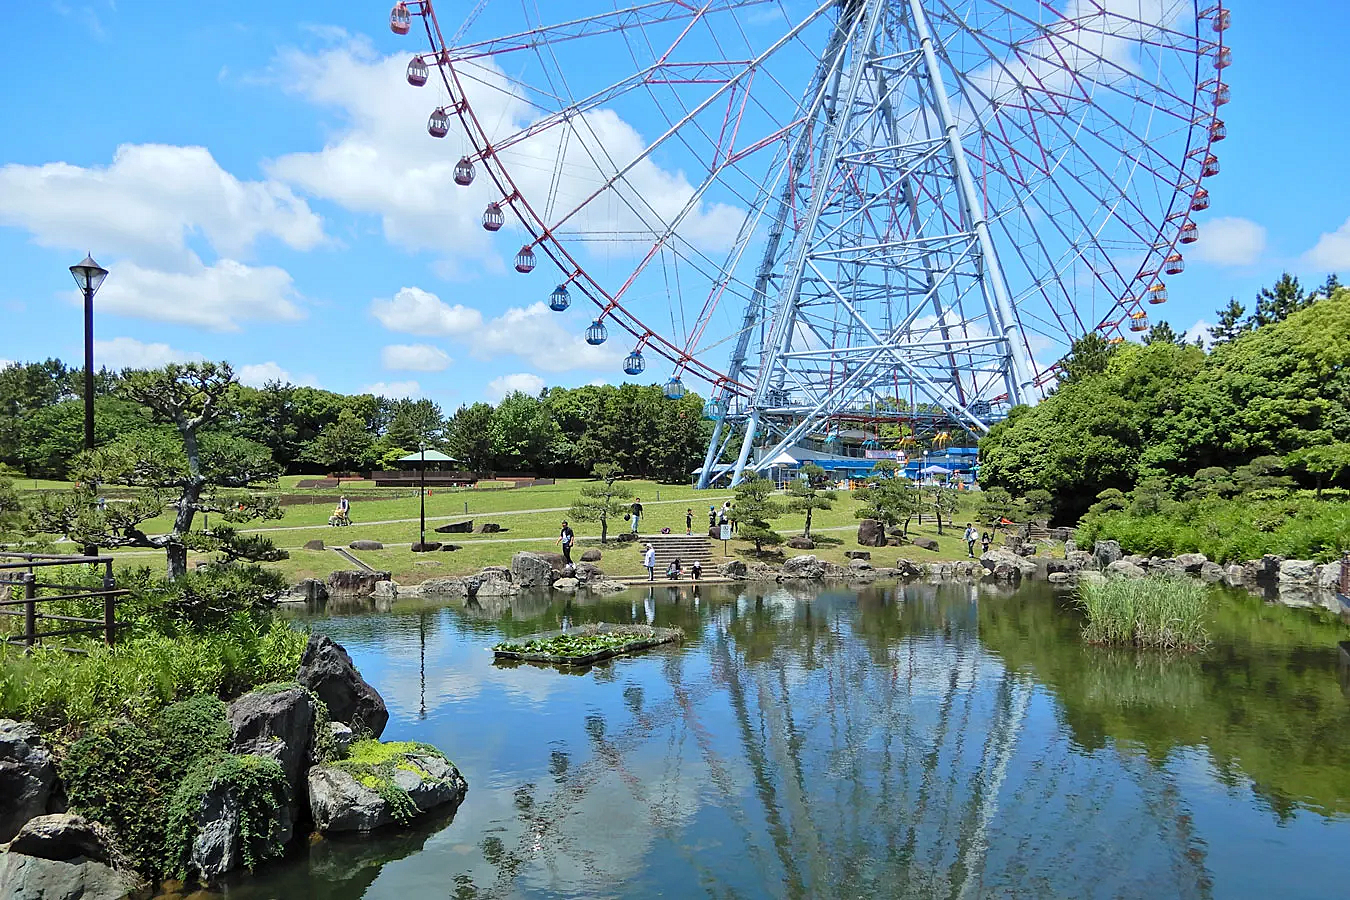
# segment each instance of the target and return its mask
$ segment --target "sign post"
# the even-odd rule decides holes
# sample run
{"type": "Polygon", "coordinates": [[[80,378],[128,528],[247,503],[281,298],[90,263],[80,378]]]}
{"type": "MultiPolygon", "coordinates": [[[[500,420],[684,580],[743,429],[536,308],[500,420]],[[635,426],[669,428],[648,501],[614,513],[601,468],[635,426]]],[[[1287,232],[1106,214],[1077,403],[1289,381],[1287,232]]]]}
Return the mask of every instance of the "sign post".
{"type": "Polygon", "coordinates": [[[720,537],[724,543],[724,556],[727,556],[727,543],[731,536],[731,525],[728,523],[720,523],[720,537]]]}

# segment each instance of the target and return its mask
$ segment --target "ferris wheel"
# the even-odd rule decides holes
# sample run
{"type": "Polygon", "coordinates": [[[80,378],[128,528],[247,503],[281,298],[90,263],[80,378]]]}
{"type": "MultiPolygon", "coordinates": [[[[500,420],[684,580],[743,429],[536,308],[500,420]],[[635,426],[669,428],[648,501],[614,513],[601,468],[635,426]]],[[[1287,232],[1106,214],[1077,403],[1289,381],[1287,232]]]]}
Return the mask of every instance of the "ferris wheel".
{"type": "Polygon", "coordinates": [[[565,4],[570,17],[548,18],[537,4],[476,4],[455,31],[446,33],[430,0],[406,0],[390,12],[393,32],[425,34],[426,45],[407,64],[407,82],[434,91],[427,130],[460,157],[453,174],[522,275],[545,271],[538,298],[560,313],[579,302],[595,309],[587,342],[624,341],[628,376],[659,363],[669,397],[682,396],[686,377],[707,383],[706,415],[716,422],[700,484],[722,471],[737,480],[799,442],[828,435],[837,423],[904,414],[981,434],[1012,405],[1036,400],[1074,339],[1096,330],[1115,343],[1149,329],[1148,308],[1167,301],[1166,277],[1184,271],[1183,247],[1198,238],[1192,215],[1210,206],[1206,180],[1220,173],[1214,145],[1224,139],[1230,12],[1219,3],[1179,0],[696,0],[565,4]]]}

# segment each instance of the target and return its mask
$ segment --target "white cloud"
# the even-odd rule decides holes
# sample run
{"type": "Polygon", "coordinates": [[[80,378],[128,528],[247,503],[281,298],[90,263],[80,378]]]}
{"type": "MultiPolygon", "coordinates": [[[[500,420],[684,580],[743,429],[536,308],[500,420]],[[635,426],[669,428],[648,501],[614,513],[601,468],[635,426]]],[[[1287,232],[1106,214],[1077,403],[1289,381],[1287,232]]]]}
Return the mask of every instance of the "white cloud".
{"type": "Polygon", "coordinates": [[[1193,343],[1198,337],[1202,342],[1207,348],[1213,340],[1209,330],[1214,327],[1213,324],[1204,319],[1199,319],[1185,332],[1184,339],[1189,343],[1193,343]]]}
{"type": "Polygon", "coordinates": [[[1335,231],[1322,234],[1315,246],[1305,254],[1306,261],[1311,265],[1324,271],[1343,271],[1350,268],[1350,218],[1335,231]]]}
{"type": "Polygon", "coordinates": [[[451,358],[440,348],[424,344],[390,345],[383,348],[381,356],[384,368],[391,370],[433,372],[444,371],[451,363],[451,358]]]}
{"type": "Polygon", "coordinates": [[[289,187],[274,181],[242,182],[221,168],[206,148],[148,144],[119,146],[109,166],[84,168],[59,161],[38,166],[12,164],[0,167],[0,223],[28,230],[40,245],[82,252],[91,247],[99,254],[128,255],[145,263],[174,268],[190,266],[197,260],[186,243],[193,234],[202,234],[220,255],[237,257],[245,254],[259,237],[270,234],[296,249],[310,249],[324,239],[321,220],[289,187]]]}
{"type": "Polygon", "coordinates": [[[485,397],[492,402],[497,402],[508,395],[517,391],[533,396],[538,394],[546,385],[545,380],[537,375],[529,373],[517,373],[501,376],[491,380],[485,387],[485,397]]]}
{"type": "Polygon", "coordinates": [[[261,363],[240,366],[236,370],[237,379],[243,384],[254,387],[262,387],[271,382],[312,387],[318,387],[317,379],[310,375],[295,376],[273,360],[261,363]]]}
{"type": "Polygon", "coordinates": [[[1237,217],[1218,217],[1199,223],[1199,239],[1188,252],[1193,259],[1219,266],[1247,266],[1258,261],[1266,248],[1267,234],[1265,227],[1246,219],[1237,217]]]}
{"type": "MultiPolygon", "coordinates": [[[[513,354],[530,363],[533,367],[552,373],[591,368],[616,368],[627,351],[613,336],[605,344],[594,346],[587,343],[581,334],[569,330],[560,323],[560,316],[540,302],[524,308],[512,307],[500,316],[491,320],[473,335],[470,352],[477,359],[493,359],[505,354],[513,354]]],[[[611,325],[611,332],[618,330],[611,325]]]]}
{"type": "Polygon", "coordinates": [[[111,340],[98,340],[94,341],[95,368],[107,367],[112,370],[120,370],[126,368],[144,369],[157,368],[167,364],[204,360],[202,354],[178,350],[163,343],[145,343],[129,337],[118,337],[111,340]]]}
{"type": "Polygon", "coordinates": [[[4,359],[0,359],[0,371],[16,363],[12,360],[4,359]]]}
{"type": "Polygon", "coordinates": [[[252,267],[225,258],[208,267],[198,262],[186,271],[174,272],[145,268],[125,261],[109,275],[96,299],[99,309],[106,312],[152,320],[204,327],[215,331],[239,331],[240,323],[248,321],[294,321],[303,318],[291,277],[285,270],[273,266],[252,267]]]}
{"type": "Polygon", "coordinates": [[[385,328],[392,331],[423,335],[443,336],[463,334],[478,328],[483,322],[481,313],[476,309],[457,305],[451,306],[443,302],[436,295],[415,287],[403,287],[393,298],[372,300],[371,312],[385,328]]]}
{"type": "Polygon", "coordinates": [[[421,396],[422,390],[420,384],[414,380],[394,382],[379,382],[367,385],[360,392],[390,399],[401,399],[416,398],[421,396]]]}

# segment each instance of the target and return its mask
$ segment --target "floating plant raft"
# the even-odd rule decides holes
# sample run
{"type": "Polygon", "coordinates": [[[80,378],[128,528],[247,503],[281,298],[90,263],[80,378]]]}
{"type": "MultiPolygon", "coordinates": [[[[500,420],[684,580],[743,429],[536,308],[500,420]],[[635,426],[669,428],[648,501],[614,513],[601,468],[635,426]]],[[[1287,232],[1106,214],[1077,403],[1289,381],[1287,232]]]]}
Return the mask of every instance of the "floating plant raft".
{"type": "Polygon", "coordinates": [[[580,666],[682,640],[683,632],[676,628],[663,628],[640,625],[614,625],[599,623],[585,625],[565,631],[546,632],[496,644],[492,649],[497,659],[539,662],[570,666],[580,666]]]}

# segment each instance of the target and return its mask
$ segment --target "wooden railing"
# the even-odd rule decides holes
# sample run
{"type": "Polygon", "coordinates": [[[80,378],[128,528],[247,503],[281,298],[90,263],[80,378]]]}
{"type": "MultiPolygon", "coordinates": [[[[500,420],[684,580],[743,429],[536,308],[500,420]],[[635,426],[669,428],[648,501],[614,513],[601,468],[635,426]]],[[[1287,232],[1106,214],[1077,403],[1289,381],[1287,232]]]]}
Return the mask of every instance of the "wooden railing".
{"type": "MultiPolygon", "coordinates": [[[[113,646],[116,636],[116,601],[130,592],[116,588],[113,573],[113,558],[109,556],[90,557],[74,555],[34,554],[0,552],[0,598],[0,615],[23,618],[23,633],[6,636],[5,642],[32,648],[44,639],[85,634],[102,634],[107,645],[113,646]],[[40,581],[39,570],[82,565],[103,566],[101,589],[40,581]],[[68,616],[39,612],[40,604],[100,600],[104,611],[101,618],[68,616]],[[40,630],[48,621],[64,626],[54,630],[40,630]],[[43,590],[58,593],[42,595],[43,590]]],[[[67,651],[80,652],[77,648],[63,647],[67,651]]]]}

